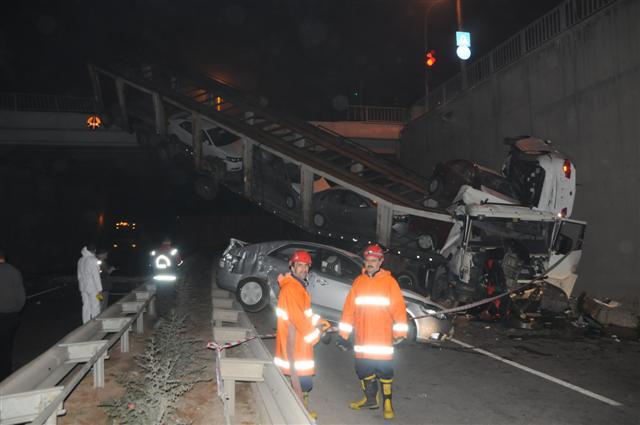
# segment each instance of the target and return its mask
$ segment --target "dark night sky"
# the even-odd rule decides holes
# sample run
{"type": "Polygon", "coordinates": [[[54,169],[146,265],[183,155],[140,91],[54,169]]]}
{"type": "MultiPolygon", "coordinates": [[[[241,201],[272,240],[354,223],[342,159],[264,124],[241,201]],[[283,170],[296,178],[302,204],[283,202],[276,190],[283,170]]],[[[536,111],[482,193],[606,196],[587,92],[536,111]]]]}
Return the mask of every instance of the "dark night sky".
{"type": "MultiPolygon", "coordinates": [[[[429,0],[264,0],[260,1],[198,0],[136,0],[100,2],[48,0],[25,0],[5,4],[0,15],[0,92],[28,92],[88,96],[90,92],[86,62],[90,59],[106,64],[165,63],[196,68],[266,98],[270,105],[307,119],[322,119],[334,115],[333,100],[344,95],[352,104],[407,105],[419,99],[423,90],[423,18],[429,0]],[[360,91],[359,99],[353,96],[354,89],[360,91]]],[[[198,212],[209,220],[191,219],[193,241],[200,237],[200,245],[213,242],[218,231],[256,220],[240,216],[266,214],[230,196],[205,205],[195,198],[190,182],[174,170],[153,162],[153,155],[76,149],[41,150],[0,148],[0,245],[27,275],[73,269],[82,244],[101,238],[96,233],[96,215],[103,211],[109,220],[136,219],[147,229],[156,226],[157,237],[175,225],[175,216],[198,212]],[[226,225],[215,227],[218,217],[232,217],[226,225]],[[200,231],[208,225],[211,233],[200,231]]],[[[463,0],[465,29],[471,32],[476,56],[487,51],[560,2],[556,0],[463,0]]],[[[459,66],[454,57],[455,0],[444,0],[429,14],[430,49],[436,49],[439,60],[431,75],[432,87],[454,75],[459,66]]]]}
{"type": "MultiPolygon", "coordinates": [[[[422,61],[424,10],[432,0],[242,0],[238,1],[190,0],[181,1],[155,0],[118,0],[107,2],[28,0],[5,5],[0,21],[0,91],[14,91],[85,94],[89,88],[85,63],[90,58],[113,63],[139,61],[178,63],[197,68],[243,88],[266,96],[272,105],[295,111],[309,119],[322,115],[332,108],[332,100],[339,95],[346,96],[353,103],[388,105],[406,105],[418,99],[422,93],[423,69],[422,61]],[[360,99],[353,98],[353,90],[361,90],[360,99]]],[[[475,57],[491,48],[557,4],[561,0],[462,0],[464,28],[472,33],[475,57]]],[[[432,9],[429,19],[430,48],[436,50],[439,60],[432,72],[433,86],[452,76],[459,67],[454,57],[455,0],[444,0],[432,9]]]]}

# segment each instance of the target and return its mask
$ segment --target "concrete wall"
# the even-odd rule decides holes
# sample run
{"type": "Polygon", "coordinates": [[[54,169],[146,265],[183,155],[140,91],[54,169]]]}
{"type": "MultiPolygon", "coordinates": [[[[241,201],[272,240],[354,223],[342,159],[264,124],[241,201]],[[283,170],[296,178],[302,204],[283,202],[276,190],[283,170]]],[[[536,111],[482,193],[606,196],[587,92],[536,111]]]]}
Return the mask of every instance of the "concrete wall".
{"type": "Polygon", "coordinates": [[[533,52],[522,60],[496,73],[491,79],[476,86],[455,100],[408,124],[402,132],[400,158],[404,164],[428,176],[438,161],[456,158],[466,158],[498,169],[507,151],[501,140],[506,136],[528,134],[551,140],[562,150],[570,154],[576,164],[578,188],[573,218],[587,220],[589,224],[575,295],[584,290],[598,296],[637,298],[640,292],[640,118],[640,0],[622,0],[533,52]]]}

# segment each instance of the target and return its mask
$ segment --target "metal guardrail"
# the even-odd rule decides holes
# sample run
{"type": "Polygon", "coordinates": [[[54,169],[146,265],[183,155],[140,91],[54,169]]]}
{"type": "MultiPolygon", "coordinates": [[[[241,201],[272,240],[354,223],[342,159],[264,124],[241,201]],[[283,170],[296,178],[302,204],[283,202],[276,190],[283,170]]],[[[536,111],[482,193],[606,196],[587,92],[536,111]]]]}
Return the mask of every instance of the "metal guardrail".
{"type": "Polygon", "coordinates": [[[365,105],[349,105],[347,111],[347,121],[378,122],[405,123],[408,119],[408,112],[407,108],[399,107],[388,107],[365,105]]]}
{"type": "Polygon", "coordinates": [[[129,352],[129,333],[135,321],[137,333],[143,333],[143,314],[148,307],[150,314],[155,315],[155,285],[146,284],[139,287],[101,313],[98,317],[77,328],[45,352],[11,375],[0,383],[0,424],[5,425],[29,422],[33,424],[56,424],[57,416],[65,413],[63,406],[64,401],[89,371],[94,368],[94,387],[104,387],[104,361],[108,350],[120,339],[122,352],[129,352]],[[108,340],[102,339],[107,335],[111,335],[108,340]]]}
{"type": "Polygon", "coordinates": [[[41,94],[13,93],[0,93],[0,110],[50,112],[73,112],[88,113],[94,111],[95,107],[91,98],[64,96],[41,94]]]}
{"type": "MultiPolygon", "coordinates": [[[[254,394],[259,398],[258,402],[262,423],[275,424],[310,424],[314,423],[286,378],[273,362],[273,357],[260,338],[255,338],[232,350],[239,350],[241,354],[240,358],[231,359],[225,356],[218,356],[217,361],[224,362],[229,360],[239,363],[233,367],[242,368],[243,372],[224,372],[225,365],[218,365],[218,372],[224,376],[217,376],[222,383],[219,388],[222,392],[222,398],[225,404],[225,419],[227,423],[231,423],[231,417],[235,414],[232,410],[235,403],[235,395],[230,392],[235,391],[235,384],[234,375],[238,373],[245,376],[236,380],[251,382],[254,389],[254,394]],[[262,371],[256,377],[252,369],[262,371]],[[228,380],[233,384],[229,387],[228,380]]],[[[258,334],[247,314],[243,311],[233,309],[233,299],[228,297],[231,293],[225,290],[218,289],[214,284],[212,291],[213,317],[214,327],[214,340],[220,339],[220,334],[224,333],[230,335],[240,330],[243,337],[250,336],[258,334]],[[232,323],[230,327],[223,326],[223,322],[232,323]],[[230,302],[227,306],[223,302],[230,302]]]]}
{"type": "MultiPolygon", "coordinates": [[[[461,93],[486,80],[492,75],[503,68],[513,63],[567,30],[585,20],[618,0],[566,0],[558,6],[471,64],[466,69],[466,87],[462,85],[463,80],[462,75],[458,74],[431,91],[428,98],[429,111],[444,105],[452,100],[461,93]]],[[[424,97],[413,105],[411,120],[428,111],[424,111],[424,97]]]]}

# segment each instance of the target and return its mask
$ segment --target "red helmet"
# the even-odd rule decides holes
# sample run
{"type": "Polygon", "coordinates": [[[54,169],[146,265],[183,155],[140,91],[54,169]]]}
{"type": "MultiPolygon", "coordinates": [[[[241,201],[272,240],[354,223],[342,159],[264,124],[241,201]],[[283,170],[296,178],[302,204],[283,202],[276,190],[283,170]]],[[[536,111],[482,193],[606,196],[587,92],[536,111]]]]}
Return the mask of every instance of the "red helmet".
{"type": "Polygon", "coordinates": [[[312,261],[311,257],[307,251],[303,250],[298,250],[293,253],[289,261],[291,265],[295,264],[296,262],[300,262],[308,265],[311,266],[312,262],[312,261]]]}
{"type": "Polygon", "coordinates": [[[367,246],[364,251],[364,257],[373,257],[382,258],[384,257],[384,253],[382,248],[377,244],[374,244],[367,246]]]}

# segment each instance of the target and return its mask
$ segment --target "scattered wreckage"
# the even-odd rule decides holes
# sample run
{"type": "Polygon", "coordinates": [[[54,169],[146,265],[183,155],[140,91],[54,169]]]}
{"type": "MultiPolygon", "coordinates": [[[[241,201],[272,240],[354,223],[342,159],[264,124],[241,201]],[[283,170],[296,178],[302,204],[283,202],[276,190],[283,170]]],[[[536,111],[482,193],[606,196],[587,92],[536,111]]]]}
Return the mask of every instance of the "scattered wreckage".
{"type": "Polygon", "coordinates": [[[434,250],[437,255],[429,256],[433,266],[426,273],[424,289],[434,301],[450,306],[468,303],[509,291],[515,291],[510,296],[494,302],[480,310],[481,317],[490,318],[505,317],[515,312],[521,315],[536,309],[560,314],[566,310],[577,278],[576,270],[581,258],[586,222],[570,219],[575,197],[576,171],[574,163],[546,141],[529,137],[507,139],[511,151],[503,166],[501,174],[465,160],[454,160],[437,166],[429,188],[432,196],[424,201],[426,207],[444,207],[454,218],[454,223],[450,226],[413,216],[409,225],[410,230],[418,233],[417,244],[423,251],[434,250]]]}

